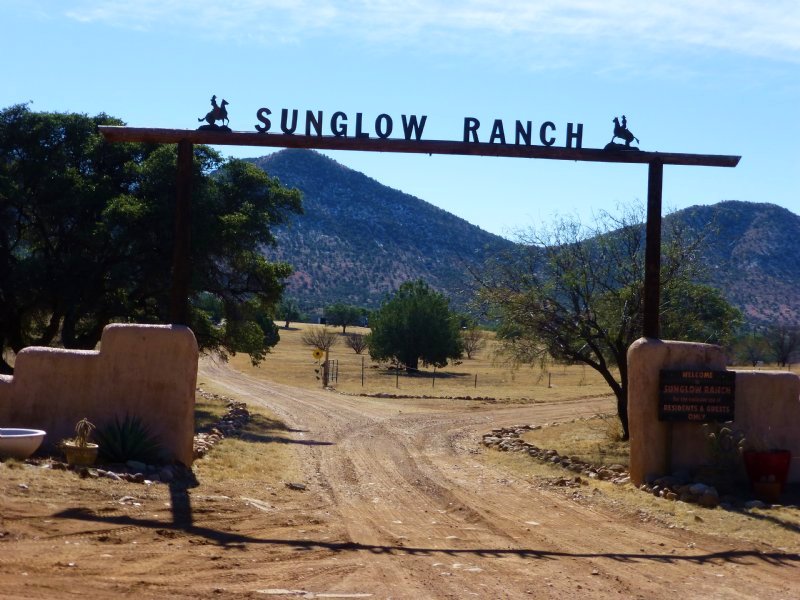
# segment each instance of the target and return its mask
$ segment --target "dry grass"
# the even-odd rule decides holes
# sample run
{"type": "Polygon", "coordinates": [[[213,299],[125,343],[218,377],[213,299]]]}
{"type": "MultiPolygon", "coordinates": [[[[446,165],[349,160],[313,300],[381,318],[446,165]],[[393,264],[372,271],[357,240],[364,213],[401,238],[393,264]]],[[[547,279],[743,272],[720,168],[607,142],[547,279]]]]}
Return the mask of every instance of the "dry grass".
{"type": "MultiPolygon", "coordinates": [[[[403,396],[457,396],[486,397],[515,402],[537,402],[567,400],[611,394],[607,385],[593,370],[579,366],[554,365],[544,372],[535,368],[524,368],[514,371],[494,358],[496,344],[490,336],[488,346],[473,358],[437,371],[434,383],[432,369],[423,369],[419,376],[398,374],[372,362],[367,354],[363,355],[364,381],[362,386],[362,358],[341,342],[330,352],[330,359],[339,361],[339,378],[331,385],[342,392],[354,394],[388,393],[403,396]]],[[[694,505],[655,498],[628,485],[621,486],[601,481],[592,481],[573,497],[576,502],[596,503],[611,510],[627,513],[631,518],[708,535],[727,536],[757,544],[764,543],[789,552],[800,552],[800,510],[793,508],[743,511],[707,510],[694,505]]],[[[253,438],[227,440],[196,466],[201,476],[241,486],[251,485],[254,480],[269,486],[300,477],[287,445],[276,441],[286,432],[271,414],[260,412],[263,418],[255,419],[248,431],[253,438]]],[[[628,445],[620,441],[619,425],[615,416],[599,416],[593,419],[549,427],[526,434],[525,439],[541,447],[557,449],[563,455],[578,456],[591,463],[628,465],[628,445]]],[[[290,330],[281,329],[281,342],[259,367],[252,367],[247,356],[239,355],[231,359],[232,366],[254,377],[309,389],[322,386],[313,373],[317,363],[310,348],[300,342],[301,332],[312,325],[296,324],[290,330]]],[[[489,451],[484,454],[486,461],[516,477],[547,488],[549,480],[575,474],[518,454],[489,451]]],[[[367,333],[365,329],[353,327],[347,331],[367,333]]]]}
{"type": "MultiPolygon", "coordinates": [[[[424,368],[414,375],[394,371],[371,361],[368,353],[358,355],[345,345],[342,335],[338,344],[330,352],[330,361],[338,361],[338,380],[330,382],[338,391],[351,394],[367,394],[384,393],[408,396],[463,397],[483,397],[514,401],[553,401],[607,395],[611,392],[600,375],[588,367],[555,365],[544,371],[538,368],[524,367],[514,371],[495,356],[497,344],[489,333],[487,347],[477,353],[473,359],[465,359],[458,365],[449,365],[443,369],[424,368]]],[[[280,328],[281,340],[260,366],[254,368],[246,355],[237,355],[231,359],[232,366],[255,377],[304,388],[321,387],[321,382],[316,379],[315,369],[318,365],[312,354],[312,349],[300,342],[303,331],[315,325],[295,324],[288,330],[280,328]]],[[[369,329],[350,327],[347,332],[368,333],[369,329]]]]}
{"type": "Polygon", "coordinates": [[[556,449],[561,454],[577,457],[586,462],[606,465],[621,464],[627,467],[629,460],[629,443],[621,441],[621,427],[616,416],[604,416],[562,424],[527,432],[520,437],[524,440],[544,449],[556,449]]]}
{"type": "MultiPolygon", "coordinates": [[[[793,507],[731,511],[720,509],[708,509],[678,501],[668,501],[643,492],[630,485],[619,485],[597,480],[586,480],[588,485],[581,486],[576,495],[574,488],[550,487],[554,491],[572,495],[575,502],[598,505],[612,511],[621,512],[636,520],[657,523],[668,528],[679,528],[699,534],[737,539],[756,544],[765,544],[786,552],[800,552],[800,509],[793,507]]],[[[512,476],[529,482],[540,487],[549,487],[551,481],[565,477],[574,477],[574,473],[539,461],[522,454],[491,450],[484,454],[488,463],[512,476]]],[[[572,424],[566,424],[552,429],[569,428],[572,424]]],[[[559,452],[567,454],[567,450],[559,448],[559,452]]]]}
{"type": "MultiPolygon", "coordinates": [[[[250,488],[275,487],[286,481],[294,481],[301,475],[295,454],[291,451],[289,442],[291,438],[287,427],[272,413],[260,407],[247,405],[252,418],[237,437],[227,438],[224,443],[218,444],[202,459],[195,462],[193,468],[199,480],[217,483],[223,482],[241,493],[250,488]]],[[[202,428],[217,420],[227,410],[224,400],[198,397],[196,407],[196,428],[202,428]]],[[[200,379],[199,383],[205,390],[214,393],[218,391],[211,382],[200,379]]]]}

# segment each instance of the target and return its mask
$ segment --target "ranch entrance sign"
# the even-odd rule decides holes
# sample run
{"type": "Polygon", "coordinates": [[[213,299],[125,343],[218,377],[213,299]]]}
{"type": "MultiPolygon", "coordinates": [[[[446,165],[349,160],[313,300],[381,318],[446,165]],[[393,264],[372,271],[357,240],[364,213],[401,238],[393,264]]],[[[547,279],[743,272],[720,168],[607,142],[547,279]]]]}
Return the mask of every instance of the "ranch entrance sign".
{"type": "Polygon", "coordinates": [[[366,119],[360,111],[354,115],[339,111],[326,115],[322,111],[282,109],[277,113],[266,107],[257,110],[255,132],[231,131],[228,126],[227,100],[217,101],[214,95],[211,100],[212,110],[198,121],[207,123],[196,130],[101,126],[100,131],[108,142],[178,143],[176,224],[172,271],[173,277],[170,313],[173,324],[188,324],[188,303],[190,272],[189,246],[191,179],[194,144],[431,154],[507,157],[618,163],[648,164],[648,192],[646,233],[643,337],[659,338],[660,256],[663,166],[668,165],[735,167],[741,156],[670,153],[642,151],[630,145],[637,138],[628,130],[626,117],[614,118],[613,136],[604,149],[582,148],[584,124],[569,123],[558,126],[551,121],[536,122],[519,119],[510,124],[498,119],[488,125],[473,117],[464,117],[460,141],[423,139],[428,116],[380,114],[373,119],[366,119]],[[624,144],[614,143],[619,138],[624,144]]]}
{"type": "Polygon", "coordinates": [[[659,380],[659,421],[723,422],[734,420],[734,406],[736,373],[731,371],[697,370],[661,370],[659,380]]]}

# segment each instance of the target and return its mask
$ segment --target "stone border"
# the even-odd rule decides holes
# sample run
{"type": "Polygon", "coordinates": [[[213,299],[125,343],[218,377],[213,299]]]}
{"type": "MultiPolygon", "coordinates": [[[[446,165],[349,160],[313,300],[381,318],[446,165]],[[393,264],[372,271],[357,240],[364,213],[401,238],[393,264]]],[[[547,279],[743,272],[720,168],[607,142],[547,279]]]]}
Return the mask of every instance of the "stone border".
{"type": "Polygon", "coordinates": [[[497,428],[482,437],[482,442],[484,446],[510,452],[524,452],[537,460],[555,465],[585,476],[591,479],[597,479],[611,482],[618,485],[630,483],[630,477],[626,468],[619,464],[608,466],[591,464],[574,457],[561,456],[556,450],[548,449],[542,449],[528,442],[523,441],[519,436],[526,432],[542,429],[543,425],[524,425],[515,427],[497,428]]]}
{"type": "MultiPolygon", "coordinates": [[[[482,444],[486,447],[508,452],[524,452],[533,458],[580,474],[590,479],[608,481],[617,485],[631,484],[630,472],[622,465],[594,465],[573,457],[562,456],[556,450],[539,448],[533,444],[524,441],[519,437],[526,432],[563,424],[563,422],[543,425],[524,425],[494,429],[482,436],[482,444]]],[[[736,510],[739,506],[748,509],[760,509],[783,506],[778,504],[771,505],[758,500],[751,500],[742,502],[740,498],[730,495],[721,497],[715,487],[698,481],[692,481],[688,472],[668,476],[652,477],[638,487],[641,491],[666,500],[695,504],[708,508],[720,507],[726,510],[736,510]]],[[[580,418],[566,423],[585,420],[580,418]]]]}
{"type": "Polygon", "coordinates": [[[225,438],[237,434],[250,420],[250,414],[246,407],[246,403],[221,395],[208,392],[198,388],[196,394],[207,400],[221,400],[227,403],[227,411],[220,419],[196,434],[193,439],[193,453],[195,459],[203,458],[214,446],[225,438]]]}

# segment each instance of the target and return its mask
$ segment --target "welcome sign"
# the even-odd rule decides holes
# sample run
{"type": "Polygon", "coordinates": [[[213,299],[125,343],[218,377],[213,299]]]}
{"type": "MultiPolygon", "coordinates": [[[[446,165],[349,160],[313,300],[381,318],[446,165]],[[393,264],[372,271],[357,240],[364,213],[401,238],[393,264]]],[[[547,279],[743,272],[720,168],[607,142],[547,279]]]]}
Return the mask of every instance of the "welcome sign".
{"type": "MultiPolygon", "coordinates": [[[[409,141],[422,141],[428,119],[426,115],[402,114],[397,117],[382,112],[373,119],[360,112],[349,115],[341,110],[326,114],[320,110],[280,109],[279,117],[270,109],[262,106],[256,113],[257,123],[254,128],[260,133],[278,132],[288,135],[300,135],[311,137],[330,136],[360,139],[373,137],[381,139],[399,138],[409,141]]],[[[540,145],[547,147],[557,145],[560,134],[563,147],[581,149],[584,124],[567,123],[561,130],[551,120],[536,124],[529,120],[516,120],[509,124],[500,119],[494,119],[491,124],[482,124],[478,118],[464,117],[461,135],[464,143],[510,144],[523,146],[540,145]]]]}

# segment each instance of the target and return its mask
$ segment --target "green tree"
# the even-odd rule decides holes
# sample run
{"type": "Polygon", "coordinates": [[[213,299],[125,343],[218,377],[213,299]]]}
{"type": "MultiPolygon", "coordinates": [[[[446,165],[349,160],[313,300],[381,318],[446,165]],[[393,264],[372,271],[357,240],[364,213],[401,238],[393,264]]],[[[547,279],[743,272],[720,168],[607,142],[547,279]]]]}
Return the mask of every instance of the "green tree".
{"type": "Polygon", "coordinates": [[[754,368],[760,363],[766,362],[771,352],[769,344],[764,334],[753,330],[741,334],[734,342],[734,351],[737,360],[742,363],[749,364],[754,368]]]}
{"type": "MultiPolygon", "coordinates": [[[[515,249],[495,258],[477,278],[479,289],[478,297],[499,321],[498,339],[505,354],[516,364],[532,364],[555,360],[588,365],[599,372],[616,396],[618,413],[624,436],[628,437],[627,395],[628,381],[626,356],[628,348],[642,333],[644,282],[644,230],[641,211],[628,210],[619,218],[603,212],[593,227],[585,228],[577,219],[561,219],[551,230],[529,232],[515,249]]],[[[661,317],[662,335],[666,338],[727,344],[740,320],[740,313],[726,302],[715,289],[694,283],[700,275],[698,254],[703,239],[674,220],[665,222],[662,250],[661,282],[662,290],[661,317]]]]}
{"type": "Polygon", "coordinates": [[[433,290],[421,280],[403,283],[394,296],[386,300],[370,319],[372,332],[368,337],[369,353],[374,360],[393,360],[402,365],[409,371],[417,370],[420,361],[426,366],[444,367],[449,359],[462,357],[463,349],[458,316],[450,310],[448,300],[444,295],[433,290]]]}
{"type": "MultiPolygon", "coordinates": [[[[96,129],[99,124],[122,125],[121,121],[108,116],[33,112],[24,104],[0,110],[0,346],[17,352],[24,346],[60,343],[69,348],[94,348],[105,325],[113,321],[167,322],[171,281],[176,175],[176,147],[144,144],[106,144],[96,129]]],[[[266,262],[257,249],[275,243],[270,229],[301,210],[299,192],[287,190],[252,165],[239,160],[224,161],[219,154],[204,145],[194,147],[192,194],[192,266],[190,324],[202,349],[227,353],[247,352],[256,363],[276,340],[276,330],[270,319],[291,269],[287,264],[266,262]]],[[[3,361],[0,370],[10,372],[10,366],[3,361]]]]}
{"type": "Polygon", "coordinates": [[[301,314],[299,306],[296,299],[284,296],[279,304],[276,312],[276,316],[279,320],[283,320],[285,322],[284,326],[285,330],[289,328],[291,322],[300,320],[301,314]]]}
{"type": "Polygon", "coordinates": [[[766,339],[772,354],[776,362],[781,366],[786,366],[792,359],[794,354],[800,347],[800,327],[795,325],[784,323],[779,323],[768,328],[766,335],[766,339]]]}
{"type": "Polygon", "coordinates": [[[324,310],[325,317],[328,325],[336,327],[341,326],[343,335],[346,333],[346,327],[352,325],[356,325],[360,322],[364,315],[364,310],[356,306],[348,305],[338,302],[328,306],[324,310]]]}

